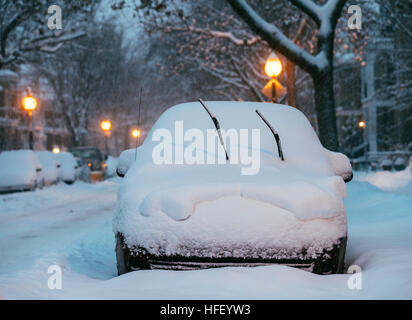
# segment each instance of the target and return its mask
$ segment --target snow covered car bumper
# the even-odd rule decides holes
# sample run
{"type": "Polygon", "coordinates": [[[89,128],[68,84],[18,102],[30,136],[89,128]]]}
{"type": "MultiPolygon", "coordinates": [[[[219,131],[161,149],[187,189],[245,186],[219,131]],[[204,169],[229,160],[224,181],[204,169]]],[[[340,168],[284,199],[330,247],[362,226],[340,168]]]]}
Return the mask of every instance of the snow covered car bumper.
{"type": "MultiPolygon", "coordinates": [[[[248,256],[238,257],[226,251],[219,252],[216,257],[207,257],[199,255],[191,255],[187,256],[179,255],[161,255],[151,254],[145,247],[131,246],[127,246],[124,238],[121,233],[117,233],[116,238],[117,245],[116,250],[119,274],[129,272],[134,270],[155,269],[178,270],[191,270],[222,267],[249,267],[279,264],[298,268],[318,274],[327,274],[342,273],[344,269],[344,261],[346,248],[347,236],[339,238],[333,246],[308,255],[305,247],[300,252],[278,249],[272,250],[268,248],[264,250],[256,250],[248,256]],[[282,251],[282,258],[269,257],[271,252],[279,252],[282,251]]],[[[202,251],[202,248],[191,248],[191,251],[196,250],[202,251]]]]}
{"type": "Polygon", "coordinates": [[[160,197],[156,192],[145,198],[138,211],[131,210],[131,201],[118,203],[118,218],[127,215],[126,219],[114,219],[114,230],[123,239],[117,245],[123,248],[118,251],[118,262],[126,265],[124,273],[137,268],[154,268],[185,269],[245,264],[252,265],[279,263],[294,266],[299,266],[316,273],[334,273],[342,271],[347,231],[346,217],[342,199],[328,194],[312,185],[298,185],[300,190],[305,189],[307,193],[297,192],[299,188],[294,184],[284,185],[278,189],[269,185],[238,185],[221,185],[218,191],[219,197],[214,194],[205,198],[206,192],[201,187],[198,194],[194,193],[195,187],[191,191],[176,187],[160,197]],[[180,200],[195,199],[188,203],[180,200]]]}

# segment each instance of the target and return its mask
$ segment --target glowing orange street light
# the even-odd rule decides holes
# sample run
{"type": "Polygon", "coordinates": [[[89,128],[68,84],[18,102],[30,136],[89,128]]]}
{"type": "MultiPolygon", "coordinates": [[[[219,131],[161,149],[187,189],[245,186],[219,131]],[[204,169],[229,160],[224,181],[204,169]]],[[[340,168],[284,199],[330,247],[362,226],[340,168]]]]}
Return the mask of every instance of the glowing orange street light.
{"type": "Polygon", "coordinates": [[[103,121],[102,121],[100,125],[102,130],[105,132],[109,132],[111,128],[111,122],[109,120],[105,120],[103,121]]]}
{"type": "Polygon", "coordinates": [[[37,100],[33,97],[29,95],[27,96],[26,96],[22,99],[22,103],[23,109],[29,112],[29,116],[37,107],[37,100]]]}
{"type": "Polygon", "coordinates": [[[272,53],[267,60],[265,64],[264,68],[266,75],[272,78],[271,82],[272,92],[272,99],[275,104],[276,101],[276,77],[279,76],[282,71],[282,65],[281,61],[277,55],[273,53],[272,53]]]}
{"type": "Polygon", "coordinates": [[[105,134],[105,149],[106,157],[108,154],[108,136],[110,135],[111,123],[109,120],[103,120],[102,122],[101,120],[100,126],[101,128],[105,134]]]}
{"type": "Polygon", "coordinates": [[[32,95],[31,97],[30,90],[22,100],[22,106],[24,110],[28,112],[29,118],[29,125],[30,129],[29,134],[29,149],[33,149],[34,140],[33,129],[32,113],[37,107],[37,101],[32,95]]]}
{"type": "Polygon", "coordinates": [[[365,121],[361,120],[360,122],[359,120],[358,126],[361,128],[365,128],[366,124],[365,121]]]}
{"type": "Polygon", "coordinates": [[[272,78],[279,76],[282,71],[282,65],[280,59],[273,53],[272,53],[266,62],[264,68],[266,75],[272,78]]]}
{"type": "Polygon", "coordinates": [[[133,129],[131,133],[134,138],[139,138],[141,134],[141,131],[136,128],[137,129],[133,129]]]}

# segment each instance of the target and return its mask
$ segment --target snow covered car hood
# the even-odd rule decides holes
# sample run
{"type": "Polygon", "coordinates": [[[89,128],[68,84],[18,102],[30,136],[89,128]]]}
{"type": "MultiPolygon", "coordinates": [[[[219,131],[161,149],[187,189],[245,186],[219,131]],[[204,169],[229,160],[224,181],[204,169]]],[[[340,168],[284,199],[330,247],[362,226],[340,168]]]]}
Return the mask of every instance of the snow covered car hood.
{"type": "MultiPolygon", "coordinates": [[[[346,190],[343,180],[337,176],[318,178],[295,175],[288,170],[281,172],[277,169],[268,167],[261,170],[260,174],[246,179],[239,179],[238,170],[232,170],[231,175],[226,169],[213,172],[209,169],[195,168],[191,170],[175,170],[181,178],[186,175],[190,178],[183,182],[165,183],[149,192],[141,191],[141,195],[131,194],[127,201],[133,201],[142,216],[149,217],[156,213],[162,213],[176,221],[182,221],[190,218],[196,211],[197,206],[204,202],[210,202],[224,197],[237,196],[247,199],[263,202],[275,207],[281,208],[288,211],[298,219],[305,220],[316,218],[330,218],[344,211],[343,200],[346,190]],[[226,179],[220,179],[217,184],[216,179],[226,174],[226,179]]],[[[168,176],[167,172],[163,174],[164,178],[168,176]]],[[[231,206],[228,202],[228,211],[231,206]]]]}

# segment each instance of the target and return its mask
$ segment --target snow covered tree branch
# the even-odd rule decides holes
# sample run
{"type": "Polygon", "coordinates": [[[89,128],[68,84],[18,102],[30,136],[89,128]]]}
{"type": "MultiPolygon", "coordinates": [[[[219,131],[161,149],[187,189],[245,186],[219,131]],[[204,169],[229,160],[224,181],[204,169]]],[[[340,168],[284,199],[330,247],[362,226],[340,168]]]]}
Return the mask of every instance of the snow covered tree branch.
{"type": "Polygon", "coordinates": [[[49,29],[47,23],[47,10],[49,3],[45,0],[38,0],[34,1],[24,0],[18,0],[12,1],[4,0],[0,0],[0,69],[13,63],[25,61],[27,55],[36,51],[55,52],[62,47],[64,43],[77,39],[86,33],[80,30],[85,17],[89,15],[98,2],[76,0],[69,2],[56,1],[64,10],[64,25],[63,30],[59,31],[49,29]]]}
{"type": "Polygon", "coordinates": [[[335,151],[339,149],[336,121],[333,87],[333,53],[335,30],[337,21],[347,0],[328,0],[324,5],[320,6],[309,0],[290,0],[294,5],[300,9],[315,21],[318,27],[317,40],[317,50],[315,56],[304,50],[287,37],[274,25],[263,18],[244,0],[226,0],[237,14],[242,18],[252,31],[268,43],[272,49],[278,51],[311,75],[314,81],[315,95],[315,100],[319,129],[320,140],[326,148],[335,151]]]}

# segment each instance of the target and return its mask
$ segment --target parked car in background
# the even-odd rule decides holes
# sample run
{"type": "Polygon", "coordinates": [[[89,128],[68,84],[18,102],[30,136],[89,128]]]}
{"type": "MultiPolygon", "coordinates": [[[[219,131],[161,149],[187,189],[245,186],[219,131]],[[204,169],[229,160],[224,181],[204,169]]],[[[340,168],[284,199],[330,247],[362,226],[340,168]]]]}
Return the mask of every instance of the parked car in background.
{"type": "Polygon", "coordinates": [[[45,183],[42,171],[41,163],[33,150],[16,150],[14,151],[4,151],[0,153],[0,192],[32,190],[43,187],[45,183]]]}
{"type": "Polygon", "coordinates": [[[76,157],[75,155],[75,160],[77,164],[76,171],[75,169],[76,179],[80,179],[79,178],[81,174],[82,168],[84,165],[83,161],[80,157],[76,157]]]}
{"type": "Polygon", "coordinates": [[[391,171],[393,167],[393,161],[389,158],[382,160],[381,166],[384,171],[391,171]]]}
{"type": "Polygon", "coordinates": [[[123,178],[131,165],[135,159],[136,150],[135,148],[133,149],[129,149],[122,151],[119,157],[117,162],[116,173],[118,176],[123,178]]]}
{"type": "Polygon", "coordinates": [[[71,153],[67,152],[61,152],[55,155],[57,160],[60,164],[60,169],[59,173],[60,179],[66,183],[67,184],[71,184],[75,182],[76,178],[76,171],[78,167],[78,165],[74,157],[71,153]]]}
{"type": "MultiPolygon", "coordinates": [[[[327,150],[323,147],[311,125],[303,113],[296,109],[285,105],[251,102],[208,102],[209,114],[198,101],[172,107],[163,113],[154,125],[143,143],[137,150],[126,150],[120,155],[117,171],[118,175],[124,177],[118,191],[118,201],[112,225],[116,236],[116,255],[119,274],[141,269],[162,269],[185,270],[229,266],[256,266],[270,264],[282,264],[299,268],[319,274],[343,273],[347,236],[346,213],[344,203],[346,192],[345,182],[352,180],[352,170],[349,160],[345,155],[327,150]],[[159,134],[163,132],[175,132],[178,122],[185,128],[196,128],[196,156],[201,156],[200,162],[189,164],[182,160],[177,163],[167,160],[166,150],[172,152],[179,141],[167,140],[160,141],[159,134]],[[259,169],[248,175],[241,175],[243,166],[239,162],[239,153],[252,154],[259,169]],[[247,132],[246,139],[218,139],[219,122],[220,128],[234,132],[247,132]],[[218,149],[207,149],[208,144],[200,137],[209,137],[209,132],[216,133],[213,138],[218,149]]],[[[193,140],[184,145],[191,147],[195,144],[193,140]]],[[[193,149],[185,154],[193,157],[193,149]]],[[[249,160],[248,168],[253,167],[249,160]]]]}
{"type": "Polygon", "coordinates": [[[59,171],[60,165],[55,156],[52,152],[48,151],[36,151],[36,154],[41,164],[42,168],[42,174],[44,179],[45,185],[49,185],[57,183],[59,180],[59,171]]]}
{"type": "Polygon", "coordinates": [[[105,177],[106,171],[107,166],[104,158],[101,153],[99,149],[95,147],[75,147],[68,150],[76,157],[81,158],[86,165],[90,168],[92,181],[100,181],[105,177]]]}
{"type": "Polygon", "coordinates": [[[118,158],[112,156],[108,156],[107,160],[106,161],[107,167],[106,172],[106,176],[107,178],[112,177],[116,175],[116,170],[118,162],[118,158]]]}

